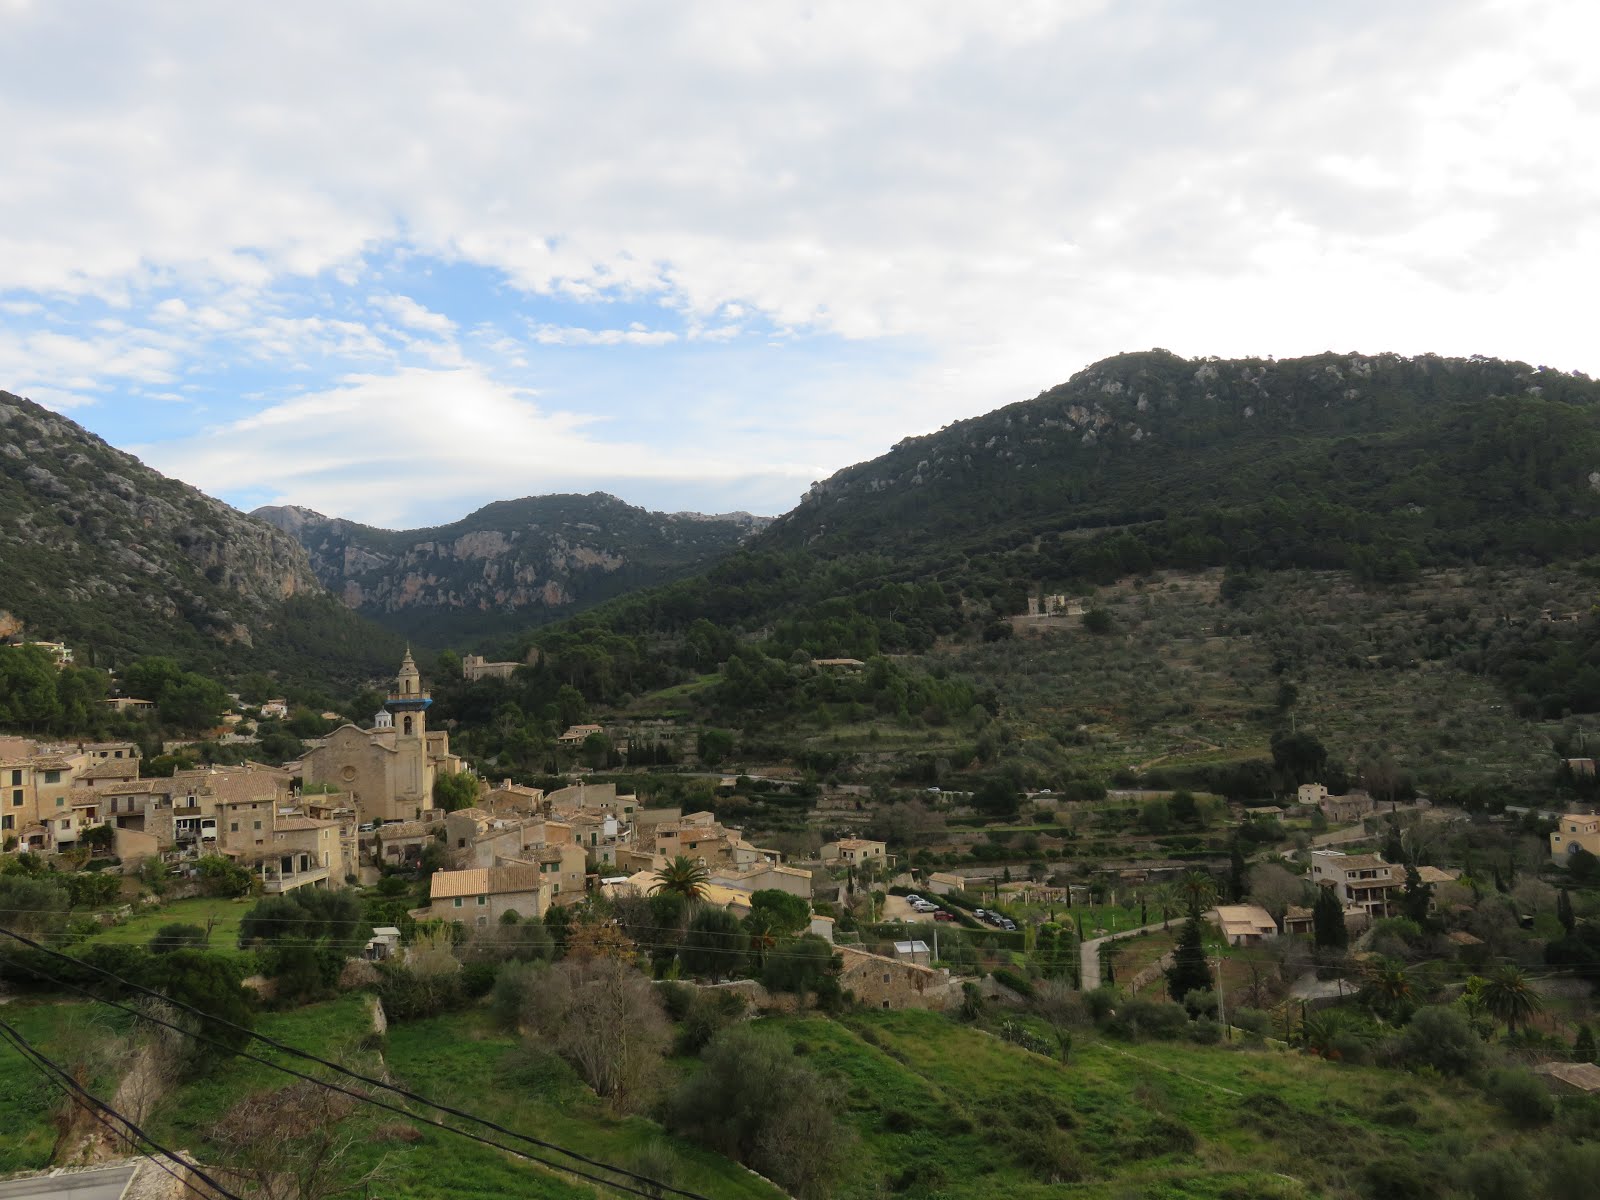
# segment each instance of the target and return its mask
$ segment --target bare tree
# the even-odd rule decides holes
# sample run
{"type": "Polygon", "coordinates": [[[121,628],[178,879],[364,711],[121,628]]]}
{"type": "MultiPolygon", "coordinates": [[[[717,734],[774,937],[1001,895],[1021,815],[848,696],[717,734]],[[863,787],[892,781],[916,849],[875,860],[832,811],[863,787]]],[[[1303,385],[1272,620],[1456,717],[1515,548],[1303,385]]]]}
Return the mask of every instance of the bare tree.
{"type": "Polygon", "coordinates": [[[222,1155],[216,1171],[244,1186],[258,1200],[317,1200],[363,1189],[380,1177],[383,1163],[357,1176],[347,1163],[351,1148],[361,1139],[351,1120],[359,1101],[308,1081],[298,1081],[279,1090],[250,1096],[236,1103],[209,1132],[222,1155]]]}
{"type": "Polygon", "coordinates": [[[538,973],[531,985],[525,1011],[540,1035],[576,1068],[593,1089],[619,1109],[636,1108],[647,1101],[672,1035],[656,990],[631,964],[605,955],[578,961],[566,960],[538,973]]]}
{"type": "Polygon", "coordinates": [[[1307,886],[1303,878],[1275,863],[1260,863],[1251,867],[1248,876],[1249,898],[1268,912],[1281,926],[1287,907],[1304,904],[1307,897],[1307,886]]]}

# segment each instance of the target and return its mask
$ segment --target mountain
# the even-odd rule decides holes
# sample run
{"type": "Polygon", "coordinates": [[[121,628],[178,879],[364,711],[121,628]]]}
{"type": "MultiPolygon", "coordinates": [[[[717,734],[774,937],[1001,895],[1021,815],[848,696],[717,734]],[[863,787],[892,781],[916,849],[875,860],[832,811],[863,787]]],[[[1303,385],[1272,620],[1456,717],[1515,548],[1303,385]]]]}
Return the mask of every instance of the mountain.
{"type": "Polygon", "coordinates": [[[333,604],[319,583],[303,550],[293,538],[139,462],[71,421],[11,393],[0,395],[0,633],[69,642],[83,661],[108,667],[145,654],[172,654],[191,666],[229,673],[260,668],[317,678],[340,674],[357,677],[383,667],[396,653],[393,638],[333,604]]]}
{"type": "Polygon", "coordinates": [[[770,522],[744,513],[709,516],[696,513],[664,514],[637,508],[603,492],[586,495],[549,495],[492,503],[447,526],[403,531],[384,530],[291,506],[261,508],[251,514],[295,537],[305,549],[319,581],[351,608],[398,631],[436,642],[457,642],[547,622],[626,592],[670,580],[723,556],[770,522]]]}
{"type": "Polygon", "coordinates": [[[1003,563],[1012,587],[1106,582],[1149,566],[1342,567],[1380,579],[1420,564],[1577,558],[1600,551],[1600,385],[1583,376],[1499,360],[1329,354],[1293,360],[1188,360],[1160,350],[1105,359],[1037,397],[896,445],[889,453],[816,484],[798,508],[773,524],[757,546],[826,556],[880,552],[932,575],[972,575],[976,562],[1003,563]]]}
{"type": "MultiPolygon", "coordinates": [[[[614,601],[592,618],[618,634],[660,638],[678,659],[704,666],[712,657],[702,618],[725,630],[767,635],[773,652],[854,656],[926,649],[938,639],[1004,635],[998,619],[1018,613],[1037,592],[1080,594],[1157,569],[1226,568],[1236,589],[1257,573],[1284,569],[1345,570],[1361,586],[1405,583],[1424,568],[1482,564],[1515,569],[1600,555],[1600,385],[1584,376],[1495,359],[1329,354],[1291,360],[1192,360],[1159,350],[1104,359],[1039,396],[898,444],[886,454],[817,483],[798,507],[701,575],[614,601]]],[[[517,649],[554,637],[529,630],[517,649]]]]}

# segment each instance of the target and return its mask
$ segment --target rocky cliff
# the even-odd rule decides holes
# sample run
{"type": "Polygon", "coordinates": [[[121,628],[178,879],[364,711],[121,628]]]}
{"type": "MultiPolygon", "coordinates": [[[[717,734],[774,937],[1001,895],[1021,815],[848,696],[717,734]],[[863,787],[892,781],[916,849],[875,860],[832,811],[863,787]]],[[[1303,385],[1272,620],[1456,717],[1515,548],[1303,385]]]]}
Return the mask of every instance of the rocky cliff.
{"type": "MultiPolygon", "coordinates": [[[[143,654],[166,653],[193,660],[275,666],[277,636],[318,607],[324,592],[300,544],[283,532],[148,467],[64,417],[10,393],[0,391],[0,628],[9,634],[71,641],[105,664],[143,654]]],[[[361,630],[347,622],[338,636],[360,638],[361,630]]]]}
{"type": "Polygon", "coordinates": [[[261,508],[253,514],[296,538],[305,549],[320,582],[352,609],[408,634],[438,641],[458,640],[520,628],[568,614],[631,589],[661,582],[719,558],[769,523],[744,513],[713,516],[649,512],[601,492],[588,495],[552,495],[493,503],[450,525],[409,531],[383,530],[292,506],[261,508]]]}

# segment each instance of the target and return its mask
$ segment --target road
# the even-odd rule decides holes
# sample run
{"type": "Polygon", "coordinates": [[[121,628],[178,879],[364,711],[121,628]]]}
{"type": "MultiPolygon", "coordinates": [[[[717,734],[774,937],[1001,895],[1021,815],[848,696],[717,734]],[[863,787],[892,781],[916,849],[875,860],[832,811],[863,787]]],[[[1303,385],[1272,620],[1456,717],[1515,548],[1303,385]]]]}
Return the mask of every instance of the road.
{"type": "Polygon", "coordinates": [[[1087,991],[1100,987],[1101,973],[1099,952],[1102,945],[1107,942],[1122,939],[1149,932],[1156,932],[1168,927],[1166,923],[1158,922],[1145,926],[1113,933],[1106,936],[1083,942],[1081,946],[1081,990],[1087,991]]]}

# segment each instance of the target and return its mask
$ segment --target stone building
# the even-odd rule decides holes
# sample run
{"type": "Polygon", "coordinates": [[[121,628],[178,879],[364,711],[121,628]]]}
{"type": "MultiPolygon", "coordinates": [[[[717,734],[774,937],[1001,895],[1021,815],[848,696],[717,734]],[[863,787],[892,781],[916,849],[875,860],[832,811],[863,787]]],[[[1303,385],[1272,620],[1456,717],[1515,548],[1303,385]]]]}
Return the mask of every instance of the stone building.
{"type": "Polygon", "coordinates": [[[300,761],[304,783],[329,785],[350,796],[362,823],[385,823],[420,819],[433,808],[433,784],[439,775],[457,774],[461,769],[460,758],[450,753],[447,732],[427,730],[426,716],[431,700],[408,649],[382,714],[389,718],[368,731],[348,724],[334,731],[300,761]]]}

